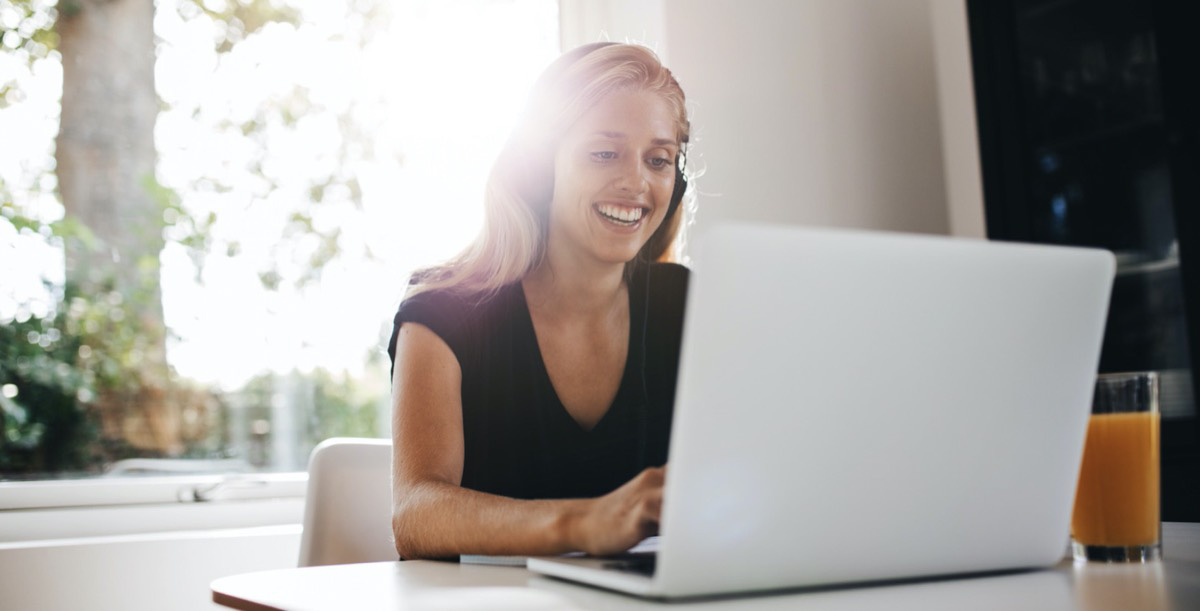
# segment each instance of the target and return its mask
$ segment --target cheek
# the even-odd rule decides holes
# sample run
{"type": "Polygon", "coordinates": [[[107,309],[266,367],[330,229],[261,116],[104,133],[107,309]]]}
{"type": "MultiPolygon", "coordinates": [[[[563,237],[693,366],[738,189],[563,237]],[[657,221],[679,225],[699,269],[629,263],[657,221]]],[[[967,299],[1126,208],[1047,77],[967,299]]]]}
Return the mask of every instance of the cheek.
{"type": "Polygon", "coordinates": [[[562,211],[573,210],[577,213],[579,209],[589,206],[591,202],[602,189],[604,177],[595,172],[588,172],[586,168],[567,166],[559,166],[556,170],[554,183],[553,198],[553,207],[562,211]]]}
{"type": "Polygon", "coordinates": [[[655,195],[656,203],[665,211],[669,206],[671,197],[674,191],[674,184],[675,176],[673,172],[656,184],[655,195]]]}

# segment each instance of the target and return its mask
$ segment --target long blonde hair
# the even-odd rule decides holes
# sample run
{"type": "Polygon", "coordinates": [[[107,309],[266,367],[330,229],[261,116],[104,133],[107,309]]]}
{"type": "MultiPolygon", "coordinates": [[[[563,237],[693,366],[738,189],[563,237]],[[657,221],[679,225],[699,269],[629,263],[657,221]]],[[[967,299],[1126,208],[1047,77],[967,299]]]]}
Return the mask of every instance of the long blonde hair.
{"type": "MultiPolygon", "coordinates": [[[[447,263],[416,272],[407,296],[439,288],[484,297],[526,276],[544,257],[554,179],[553,157],[561,137],[580,117],[607,96],[619,91],[648,91],[664,97],[674,113],[680,146],[688,140],[689,130],[684,93],[674,77],[651,50],[638,45],[594,42],[563,54],[544,71],[535,84],[526,109],[493,166],[486,186],[484,228],[467,248],[447,263]]],[[[670,260],[686,206],[678,205],[673,208],[636,256],[639,261],[670,260]]]]}

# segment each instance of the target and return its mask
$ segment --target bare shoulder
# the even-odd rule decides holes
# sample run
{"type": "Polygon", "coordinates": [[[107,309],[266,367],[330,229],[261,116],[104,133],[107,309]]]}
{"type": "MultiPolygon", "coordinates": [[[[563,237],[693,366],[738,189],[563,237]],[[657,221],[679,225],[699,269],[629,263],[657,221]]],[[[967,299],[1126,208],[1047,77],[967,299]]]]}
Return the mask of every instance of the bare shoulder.
{"type": "Polygon", "coordinates": [[[458,485],[462,476],[464,450],[462,435],[461,392],[461,372],[458,361],[444,340],[423,324],[410,322],[401,325],[396,337],[393,382],[393,397],[394,487],[401,489],[410,484],[423,481],[438,481],[458,485]]]}
{"type": "Polygon", "coordinates": [[[459,370],[459,364],[453,351],[444,339],[423,323],[409,322],[401,325],[397,332],[395,355],[397,372],[416,366],[420,369],[429,369],[430,364],[437,369],[447,369],[459,370]]]}
{"type": "Polygon", "coordinates": [[[446,348],[461,366],[477,352],[479,335],[488,327],[482,319],[491,309],[486,301],[481,301],[469,295],[460,295],[452,291],[443,289],[432,289],[405,297],[401,303],[393,321],[392,336],[388,346],[389,355],[395,366],[399,361],[401,339],[406,345],[405,350],[409,352],[418,351],[424,356],[444,355],[446,351],[437,348],[446,348]]]}
{"type": "Polygon", "coordinates": [[[394,357],[393,392],[395,407],[400,408],[407,404],[450,404],[455,408],[461,408],[459,389],[462,374],[458,360],[447,342],[430,328],[420,323],[410,322],[402,325],[397,332],[394,357]]]}

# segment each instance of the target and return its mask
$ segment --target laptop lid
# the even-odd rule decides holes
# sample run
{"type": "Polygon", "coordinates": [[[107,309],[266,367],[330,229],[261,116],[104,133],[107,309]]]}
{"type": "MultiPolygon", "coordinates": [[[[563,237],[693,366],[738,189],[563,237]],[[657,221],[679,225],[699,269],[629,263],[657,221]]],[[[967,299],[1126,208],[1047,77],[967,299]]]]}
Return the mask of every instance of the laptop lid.
{"type": "Polygon", "coordinates": [[[652,591],[670,597],[1049,565],[1062,558],[1115,265],[1107,251],[920,236],[757,225],[717,226],[698,240],[685,327],[662,521],[662,539],[652,591]]]}

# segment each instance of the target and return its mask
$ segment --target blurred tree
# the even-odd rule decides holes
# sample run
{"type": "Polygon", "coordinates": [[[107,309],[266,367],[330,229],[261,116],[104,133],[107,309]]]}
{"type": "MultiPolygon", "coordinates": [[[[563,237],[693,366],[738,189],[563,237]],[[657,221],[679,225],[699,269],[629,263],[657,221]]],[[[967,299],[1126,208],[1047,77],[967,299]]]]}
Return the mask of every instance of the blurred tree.
{"type": "MultiPolygon", "coordinates": [[[[61,117],[55,153],[60,197],[67,213],[88,230],[91,239],[65,241],[67,280],[86,294],[112,290],[126,297],[136,341],[136,384],[125,384],[125,393],[102,388],[100,418],[141,421],[142,434],[136,436],[138,445],[173,455],[184,449],[178,422],[182,406],[165,401],[169,379],[166,357],[166,336],[159,278],[159,257],[164,245],[164,209],[172,203],[171,195],[156,186],[154,128],[160,105],[155,88],[154,3],[146,0],[62,0],[54,26],[63,65],[61,117]]],[[[217,2],[190,2],[193,7],[224,26],[217,50],[223,53],[269,22],[296,20],[296,12],[266,0],[236,0],[217,2]]],[[[192,226],[204,230],[204,224],[193,222],[192,226]]]]}
{"type": "MultiPolygon", "coordinates": [[[[183,245],[196,264],[198,281],[204,258],[215,249],[235,257],[240,245],[214,239],[217,212],[189,209],[180,193],[157,183],[154,126],[164,104],[155,90],[155,11],[174,10],[186,21],[203,20],[214,28],[213,49],[220,55],[232,54],[242,42],[273,23],[298,24],[302,15],[284,0],[0,0],[0,45],[29,64],[61,56],[63,78],[60,121],[53,162],[43,165],[57,180],[31,179],[23,188],[55,189],[63,205],[64,218],[48,221],[43,213],[24,208],[29,198],[13,199],[0,180],[0,217],[25,235],[40,235],[64,252],[65,282],[46,286],[54,302],[48,313],[0,323],[0,435],[0,472],[94,471],[108,461],[131,456],[205,456],[223,452],[230,432],[215,430],[230,424],[215,393],[178,380],[167,364],[165,347],[171,333],[164,323],[158,260],[167,240],[183,245]]],[[[311,204],[361,204],[361,191],[352,169],[357,161],[372,157],[371,130],[353,117],[353,106],[333,111],[340,130],[334,173],[311,177],[310,201],[302,202],[271,249],[279,260],[293,260],[302,252],[304,264],[282,273],[277,262],[259,274],[268,290],[309,283],[341,252],[340,228],[315,223],[311,204]]],[[[255,119],[226,126],[264,152],[271,148],[267,122],[293,127],[301,115],[328,110],[308,100],[307,91],[297,86],[290,96],[262,101],[255,119]]],[[[355,17],[345,35],[361,44],[383,24],[377,0],[345,0],[345,9],[355,17]]],[[[357,406],[327,411],[330,418],[349,416],[346,430],[366,431],[357,406]]],[[[0,109],[24,98],[15,81],[0,82],[0,109]]],[[[352,394],[353,381],[343,378],[331,402],[352,394]]],[[[199,176],[179,190],[214,185],[214,177],[199,176]]],[[[260,166],[247,168],[275,187],[260,166]]],[[[217,190],[234,188],[217,182],[217,190]]]]}
{"type": "Polygon", "coordinates": [[[63,69],[60,124],[55,153],[59,191],[67,218],[74,218],[90,232],[91,240],[65,241],[66,279],[83,293],[117,292],[128,305],[135,334],[140,337],[136,369],[137,383],[127,386],[132,392],[101,389],[101,416],[113,417],[136,405],[147,428],[149,447],[161,451],[179,450],[179,440],[166,424],[162,411],[167,387],[166,334],[159,288],[159,254],[163,248],[162,215],[144,185],[155,173],[154,125],[159,110],[154,80],[155,55],[153,25],[154,5],[146,0],[62,0],[55,26],[63,69]]]}

